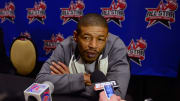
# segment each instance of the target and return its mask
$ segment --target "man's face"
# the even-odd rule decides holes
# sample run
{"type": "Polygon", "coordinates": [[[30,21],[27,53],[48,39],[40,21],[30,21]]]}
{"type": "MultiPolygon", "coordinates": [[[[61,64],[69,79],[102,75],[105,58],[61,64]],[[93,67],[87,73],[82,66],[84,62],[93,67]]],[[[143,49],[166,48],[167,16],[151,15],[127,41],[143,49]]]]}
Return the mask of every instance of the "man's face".
{"type": "Polygon", "coordinates": [[[103,50],[105,46],[108,35],[108,29],[104,27],[96,26],[91,26],[83,27],[83,26],[79,29],[81,29],[80,33],[75,32],[74,35],[76,43],[77,42],[81,58],[87,63],[91,63],[97,60],[97,59],[103,50]]]}

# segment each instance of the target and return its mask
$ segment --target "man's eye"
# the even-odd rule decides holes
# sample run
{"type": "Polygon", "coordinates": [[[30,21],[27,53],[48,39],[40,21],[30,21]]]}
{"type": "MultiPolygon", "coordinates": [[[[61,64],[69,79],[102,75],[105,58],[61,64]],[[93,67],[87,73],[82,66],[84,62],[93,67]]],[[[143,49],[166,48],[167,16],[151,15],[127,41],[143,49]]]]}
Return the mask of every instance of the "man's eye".
{"type": "Polygon", "coordinates": [[[91,38],[89,37],[84,37],[84,39],[89,40],[91,38]]]}
{"type": "Polygon", "coordinates": [[[102,38],[97,39],[100,41],[104,41],[106,39],[102,38]]]}

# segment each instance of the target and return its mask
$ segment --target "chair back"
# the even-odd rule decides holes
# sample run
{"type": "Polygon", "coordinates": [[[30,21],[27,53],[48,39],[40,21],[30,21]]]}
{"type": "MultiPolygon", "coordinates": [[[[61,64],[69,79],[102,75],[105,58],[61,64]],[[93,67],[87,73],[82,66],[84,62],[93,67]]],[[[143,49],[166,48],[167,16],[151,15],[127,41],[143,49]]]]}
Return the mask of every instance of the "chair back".
{"type": "Polygon", "coordinates": [[[28,75],[29,74],[34,70],[36,63],[37,57],[35,45],[33,44],[32,40],[26,37],[22,36],[21,36],[17,38],[16,38],[12,44],[10,52],[10,58],[12,63],[16,70],[18,74],[24,75],[28,75]]]}

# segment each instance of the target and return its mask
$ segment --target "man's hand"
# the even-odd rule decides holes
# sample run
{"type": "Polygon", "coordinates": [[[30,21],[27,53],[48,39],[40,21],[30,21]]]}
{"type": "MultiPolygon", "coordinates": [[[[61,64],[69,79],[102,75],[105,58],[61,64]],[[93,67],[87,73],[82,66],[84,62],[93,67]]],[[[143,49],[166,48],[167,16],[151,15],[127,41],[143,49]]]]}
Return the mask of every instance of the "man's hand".
{"type": "Polygon", "coordinates": [[[121,97],[114,94],[111,96],[110,100],[108,100],[107,95],[106,97],[105,91],[102,91],[99,95],[99,101],[124,101],[126,100],[121,100],[121,97]]]}
{"type": "Polygon", "coordinates": [[[67,66],[61,62],[56,63],[54,62],[53,61],[51,66],[50,64],[51,74],[70,74],[69,70],[67,66]]]}
{"type": "Polygon", "coordinates": [[[91,86],[92,84],[90,78],[90,74],[84,74],[84,82],[86,86],[91,86]]]}

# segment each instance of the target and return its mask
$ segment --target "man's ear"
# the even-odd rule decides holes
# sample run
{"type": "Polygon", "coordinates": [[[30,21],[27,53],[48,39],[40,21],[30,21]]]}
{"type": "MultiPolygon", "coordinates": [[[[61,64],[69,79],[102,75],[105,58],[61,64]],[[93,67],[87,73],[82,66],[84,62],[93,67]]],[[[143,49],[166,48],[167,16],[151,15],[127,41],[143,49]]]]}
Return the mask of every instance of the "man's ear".
{"type": "Polygon", "coordinates": [[[76,30],[75,30],[73,34],[73,38],[76,43],[77,41],[77,34],[78,34],[76,30]]]}
{"type": "Polygon", "coordinates": [[[107,35],[106,40],[108,40],[109,34],[108,32],[107,35]]]}

